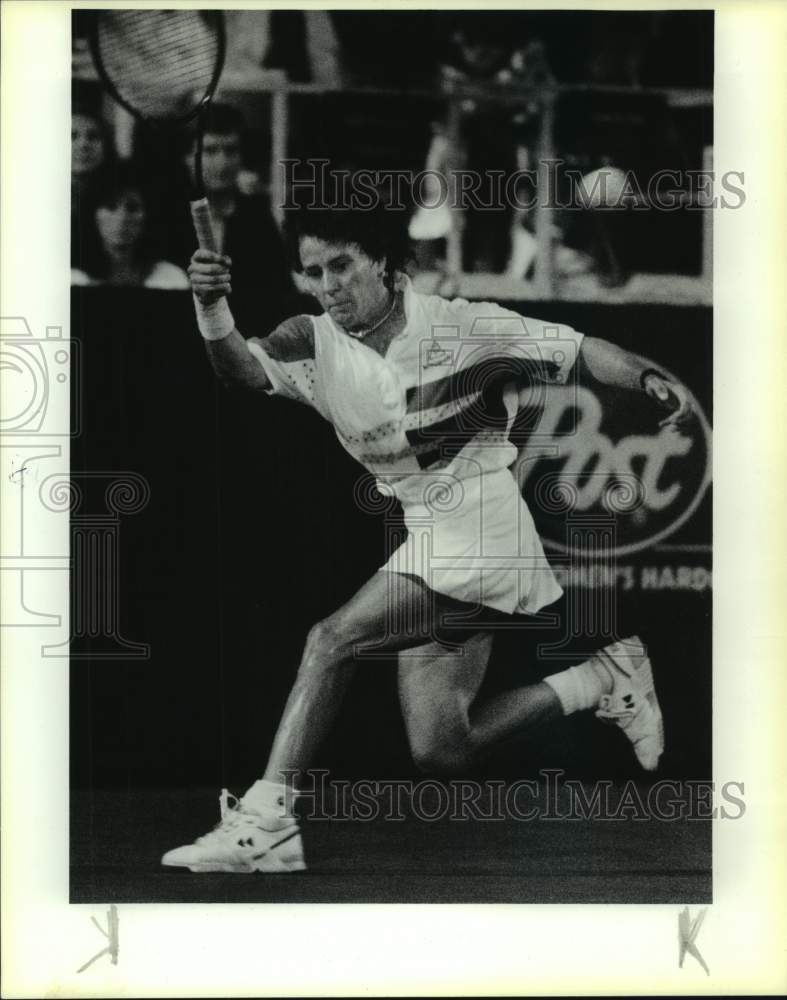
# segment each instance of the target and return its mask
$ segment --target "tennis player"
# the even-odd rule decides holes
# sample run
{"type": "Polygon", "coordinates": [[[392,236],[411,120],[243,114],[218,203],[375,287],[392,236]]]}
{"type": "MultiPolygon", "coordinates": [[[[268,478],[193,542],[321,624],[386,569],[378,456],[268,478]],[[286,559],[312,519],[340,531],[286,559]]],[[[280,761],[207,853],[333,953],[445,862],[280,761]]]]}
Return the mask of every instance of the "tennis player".
{"type": "Polygon", "coordinates": [[[193,255],[189,270],[199,327],[218,378],[234,386],[281,395],[313,407],[334,426],[341,445],[375,476],[378,488],[401,501],[409,536],[348,603],[312,628],[262,777],[232,803],[223,791],[220,823],[207,835],[165,854],[161,863],[197,871],[286,872],[305,868],[300,831],[292,806],[297,790],[283,782],[283,772],[302,772],[311,765],[333,723],[352,672],[366,650],[398,655],[401,705],[414,761],[425,773],[456,774],[498,744],[521,737],[532,725],[588,709],[623,730],[643,768],[655,770],[664,745],[662,720],[646,650],[636,637],[611,645],[579,665],[480,703],[476,699],[490,656],[494,616],[532,615],[556,600],[562,592],[545,557],[534,523],[510,468],[518,452],[507,436],[522,399],[569,382],[582,366],[603,383],[649,396],[666,411],[661,425],[676,428],[693,414],[689,392],[634,354],[566,327],[525,318],[498,305],[418,294],[404,273],[405,234],[397,212],[315,210],[299,213],[289,233],[298,269],[324,310],[320,316],[294,316],[265,337],[245,339],[237,329],[226,297],[231,291],[231,260],[201,249],[193,255]],[[476,624],[479,608],[487,624],[476,624]]]}

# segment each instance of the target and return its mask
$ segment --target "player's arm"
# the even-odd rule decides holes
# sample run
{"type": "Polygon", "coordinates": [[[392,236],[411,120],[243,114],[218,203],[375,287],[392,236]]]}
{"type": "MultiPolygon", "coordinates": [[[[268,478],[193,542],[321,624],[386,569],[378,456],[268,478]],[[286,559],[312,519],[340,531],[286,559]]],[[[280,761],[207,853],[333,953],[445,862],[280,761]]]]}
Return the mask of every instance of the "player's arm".
{"type": "Polygon", "coordinates": [[[659,422],[661,426],[677,426],[691,419],[694,410],[690,393],[686,387],[670,379],[654,368],[650,361],[600,338],[585,336],[580,347],[580,357],[590,374],[601,383],[618,388],[643,391],[662,407],[671,412],[659,422]]]}
{"type": "Polygon", "coordinates": [[[194,297],[198,324],[206,345],[207,355],[217,376],[223,383],[255,390],[267,390],[271,388],[271,384],[264,370],[250,353],[243,337],[235,327],[226,297],[231,291],[230,260],[225,256],[205,250],[197,250],[192,257],[188,272],[194,297]]]}

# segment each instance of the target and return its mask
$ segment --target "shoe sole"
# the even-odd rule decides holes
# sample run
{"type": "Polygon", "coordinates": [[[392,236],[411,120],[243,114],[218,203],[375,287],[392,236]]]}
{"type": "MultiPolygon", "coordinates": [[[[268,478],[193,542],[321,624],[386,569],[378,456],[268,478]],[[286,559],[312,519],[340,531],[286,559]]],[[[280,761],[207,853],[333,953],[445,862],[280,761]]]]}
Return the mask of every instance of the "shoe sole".
{"type": "Polygon", "coordinates": [[[161,861],[163,867],[184,868],[196,873],[217,872],[248,874],[259,872],[270,874],[282,874],[303,871],[306,867],[299,842],[295,850],[276,852],[276,848],[288,843],[298,836],[297,829],[249,861],[236,863],[215,861],[195,862],[174,862],[165,860],[166,854],[161,861]]]}
{"type": "Polygon", "coordinates": [[[268,874],[288,874],[306,870],[306,863],[302,861],[288,864],[280,862],[275,866],[251,865],[244,866],[218,863],[193,864],[186,866],[169,866],[172,867],[187,867],[192,873],[220,872],[239,874],[253,874],[257,872],[268,874]]]}
{"type": "Polygon", "coordinates": [[[179,868],[187,869],[194,873],[217,872],[248,874],[259,872],[269,874],[284,874],[307,870],[307,866],[303,860],[294,860],[290,862],[285,862],[279,859],[269,858],[266,863],[248,864],[244,865],[218,862],[213,862],[182,864],[173,864],[161,861],[164,867],[179,868]]]}

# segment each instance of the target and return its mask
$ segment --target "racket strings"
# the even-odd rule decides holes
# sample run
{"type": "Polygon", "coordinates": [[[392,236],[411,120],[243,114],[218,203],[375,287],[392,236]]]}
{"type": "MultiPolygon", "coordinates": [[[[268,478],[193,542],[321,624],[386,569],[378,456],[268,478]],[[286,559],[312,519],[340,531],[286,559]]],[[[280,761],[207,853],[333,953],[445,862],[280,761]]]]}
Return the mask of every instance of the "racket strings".
{"type": "Polygon", "coordinates": [[[149,11],[104,12],[100,24],[103,38],[117,47],[125,46],[167,49],[181,44],[190,48],[207,49],[215,53],[217,45],[217,33],[198,12],[173,12],[169,13],[149,11]]]}
{"type": "Polygon", "coordinates": [[[211,87],[221,55],[219,30],[197,11],[158,12],[154,11],[126,10],[102,13],[97,38],[99,55],[105,71],[119,95],[145,117],[159,118],[180,117],[196,106],[211,87]]]}

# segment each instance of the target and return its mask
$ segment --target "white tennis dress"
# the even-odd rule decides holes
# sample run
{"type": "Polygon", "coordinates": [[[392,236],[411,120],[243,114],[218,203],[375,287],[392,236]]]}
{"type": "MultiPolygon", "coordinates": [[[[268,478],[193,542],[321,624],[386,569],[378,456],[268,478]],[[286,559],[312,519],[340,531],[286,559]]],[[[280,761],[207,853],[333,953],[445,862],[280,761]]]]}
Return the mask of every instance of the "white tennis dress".
{"type": "Polygon", "coordinates": [[[528,319],[497,305],[418,294],[404,278],[405,329],[391,342],[385,357],[340,329],[327,314],[289,319],[267,337],[247,340],[249,351],[264,369],[274,392],[311,406],[332,424],[343,447],[374,475],[379,492],[395,496],[402,504],[408,536],[381,569],[416,575],[435,591],[478,606],[484,605],[509,613],[533,613],[556,600],[562,592],[547,561],[531,515],[509,468],[518,454],[509,436],[518,408],[542,399],[545,386],[567,382],[583,336],[569,327],[528,319]]]}

